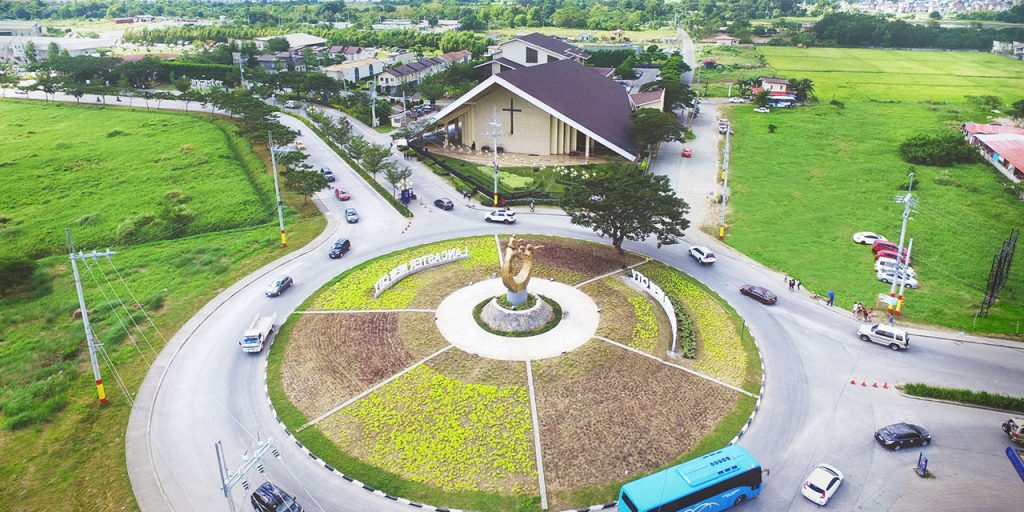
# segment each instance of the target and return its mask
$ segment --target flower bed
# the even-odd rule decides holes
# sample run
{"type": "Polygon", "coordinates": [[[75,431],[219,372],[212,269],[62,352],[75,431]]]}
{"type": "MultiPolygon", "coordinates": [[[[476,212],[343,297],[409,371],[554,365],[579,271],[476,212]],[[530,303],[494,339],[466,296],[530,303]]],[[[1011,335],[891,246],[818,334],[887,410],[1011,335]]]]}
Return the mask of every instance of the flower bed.
{"type": "Polygon", "coordinates": [[[342,448],[377,466],[409,479],[449,491],[482,491],[509,493],[536,493],[536,476],[528,395],[525,387],[466,384],[441,374],[426,366],[420,366],[392,382],[331,418],[330,424],[321,424],[320,428],[342,448]]]}
{"type": "Polygon", "coordinates": [[[692,363],[692,368],[739,387],[744,381],[747,364],[747,355],[742,345],[740,335],[732,321],[730,313],[710,295],[694,283],[681,272],[656,262],[641,265],[638,269],[655,282],[667,293],[683,303],[692,314],[700,343],[696,358],[692,363]]]}

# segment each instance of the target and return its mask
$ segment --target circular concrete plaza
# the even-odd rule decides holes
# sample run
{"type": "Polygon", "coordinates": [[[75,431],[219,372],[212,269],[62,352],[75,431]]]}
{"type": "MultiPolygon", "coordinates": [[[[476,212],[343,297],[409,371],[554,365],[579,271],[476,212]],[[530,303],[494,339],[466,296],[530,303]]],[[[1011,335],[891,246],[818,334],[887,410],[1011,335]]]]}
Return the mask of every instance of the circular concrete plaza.
{"type": "Polygon", "coordinates": [[[554,328],[538,335],[523,337],[509,337],[490,333],[479,326],[473,316],[473,308],[483,300],[503,294],[506,290],[500,278],[480,282],[457,290],[443,300],[437,308],[435,316],[438,330],[450,344],[463,351],[481,357],[509,361],[522,361],[544,359],[564,354],[584,344],[595,335],[600,319],[598,306],[589,296],[574,287],[558,282],[540,279],[530,280],[528,292],[548,297],[558,303],[562,309],[562,318],[554,328]]]}
{"type": "Polygon", "coordinates": [[[619,254],[612,247],[577,240],[537,236],[519,237],[544,248],[536,252],[529,292],[550,298],[562,307],[562,320],[549,331],[534,336],[508,337],[485,332],[474,320],[473,307],[506,291],[496,275],[505,241],[485,236],[437,242],[387,255],[354,268],[320,290],[288,322],[273,345],[267,369],[272,401],[278,414],[295,437],[336,470],[384,492],[438,507],[487,511],[579,508],[614,500],[620,484],[676,462],[703,441],[721,447],[738,434],[732,425],[752,412],[761,380],[757,350],[731,309],[680,271],[631,253],[619,254]],[[693,328],[679,342],[697,346],[695,359],[668,356],[673,334],[666,312],[631,277],[633,269],[659,285],[678,305],[678,321],[693,328]],[[373,284],[405,261],[457,247],[469,252],[470,257],[409,276],[375,297],[373,284]]]}

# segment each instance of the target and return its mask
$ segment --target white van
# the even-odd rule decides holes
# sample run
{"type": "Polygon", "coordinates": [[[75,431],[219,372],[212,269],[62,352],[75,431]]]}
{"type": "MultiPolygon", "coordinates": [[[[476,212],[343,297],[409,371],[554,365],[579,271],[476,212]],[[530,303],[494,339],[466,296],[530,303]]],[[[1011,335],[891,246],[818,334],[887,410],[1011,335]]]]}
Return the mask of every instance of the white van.
{"type": "Polygon", "coordinates": [[[874,325],[864,325],[858,330],[858,334],[861,340],[874,342],[888,347],[895,351],[909,349],[909,336],[904,330],[891,326],[883,324],[876,324],[874,325]]]}

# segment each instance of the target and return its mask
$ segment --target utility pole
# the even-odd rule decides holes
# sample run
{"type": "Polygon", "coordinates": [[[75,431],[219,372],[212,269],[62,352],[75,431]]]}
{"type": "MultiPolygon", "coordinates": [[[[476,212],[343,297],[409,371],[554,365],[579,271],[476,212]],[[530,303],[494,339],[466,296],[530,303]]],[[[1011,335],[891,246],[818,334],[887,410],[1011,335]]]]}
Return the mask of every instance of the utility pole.
{"type": "Polygon", "coordinates": [[[727,126],[726,136],[723,154],[723,166],[722,175],[723,179],[721,220],[720,224],[719,235],[720,240],[724,239],[726,223],[726,209],[728,193],[728,175],[730,151],[731,122],[727,126]]]}
{"type": "Polygon", "coordinates": [[[80,253],[76,254],[72,234],[70,229],[66,229],[66,242],[69,250],[71,263],[77,292],[92,366],[100,404],[106,404],[107,401],[96,354],[98,344],[96,342],[89,319],[80,277],[77,267],[77,260],[91,259],[95,260],[100,257],[108,257],[116,253],[109,250],[101,252],[94,251],[90,254],[80,253]]]}
{"type": "Polygon", "coordinates": [[[494,184],[493,195],[494,208],[498,206],[498,194],[499,168],[497,155],[498,139],[502,134],[500,130],[502,125],[498,120],[497,110],[495,105],[493,112],[493,121],[487,125],[491,130],[486,134],[492,137],[493,143],[492,151],[493,159],[493,180],[494,184]]]}
{"type": "MultiPolygon", "coordinates": [[[[916,204],[916,200],[912,199],[912,188],[914,173],[910,172],[908,175],[909,180],[908,185],[907,194],[896,196],[896,202],[903,203],[904,207],[902,224],[899,242],[897,252],[897,268],[898,272],[906,272],[905,268],[909,260],[909,257],[904,257],[903,250],[908,219],[913,208],[916,204]]],[[[898,279],[894,279],[890,289],[890,300],[887,308],[890,315],[890,324],[897,309],[896,291],[898,279]]]]}
{"type": "MultiPolygon", "coordinates": [[[[906,281],[909,277],[907,268],[910,264],[900,264],[898,260],[897,270],[899,271],[896,279],[900,283],[894,315],[900,317],[903,300],[903,295],[906,283],[906,281]]],[[[910,262],[913,240],[911,237],[908,245],[907,252],[907,261],[910,262]]]]}
{"type": "Polygon", "coordinates": [[[244,54],[240,53],[239,57],[240,80],[242,88],[247,90],[245,83],[244,71],[243,62],[245,59],[244,54]]]}
{"type": "Polygon", "coordinates": [[[276,458],[281,459],[280,451],[273,447],[273,437],[266,440],[258,442],[255,453],[244,460],[242,464],[234,473],[227,468],[221,441],[215,442],[215,448],[221,482],[221,489],[228,502],[230,511],[235,512],[235,506],[230,496],[231,488],[240,481],[247,492],[250,487],[249,482],[243,478],[254,466],[260,474],[265,473],[265,468],[262,462],[262,457],[267,451],[272,449],[272,455],[276,458]]]}
{"type": "Polygon", "coordinates": [[[272,132],[268,131],[268,143],[272,159],[273,174],[277,203],[277,207],[281,239],[281,246],[286,247],[287,243],[283,215],[283,207],[280,190],[276,161],[275,150],[272,137],[272,132]]]}
{"type": "Polygon", "coordinates": [[[375,108],[377,92],[377,80],[375,75],[372,82],[371,101],[371,127],[375,129],[378,125],[377,118],[375,112],[375,108]]]}

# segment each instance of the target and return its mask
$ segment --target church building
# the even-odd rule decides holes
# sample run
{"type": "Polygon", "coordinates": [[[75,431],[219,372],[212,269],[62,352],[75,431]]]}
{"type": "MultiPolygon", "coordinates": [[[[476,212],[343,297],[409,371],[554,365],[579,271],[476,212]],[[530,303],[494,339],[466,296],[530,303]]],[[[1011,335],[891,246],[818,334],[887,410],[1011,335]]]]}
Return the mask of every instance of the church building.
{"type": "Polygon", "coordinates": [[[589,54],[577,47],[566,43],[558,39],[538,33],[532,33],[527,35],[519,36],[502,44],[490,54],[491,60],[475,67],[486,68],[492,76],[505,71],[540,65],[561,60],[573,60],[581,63],[590,58],[589,54]]]}

